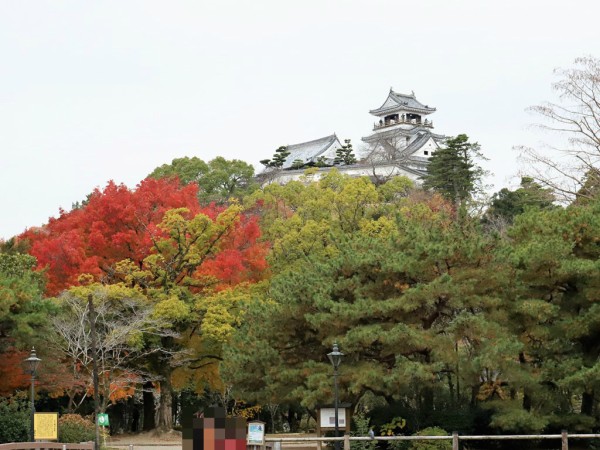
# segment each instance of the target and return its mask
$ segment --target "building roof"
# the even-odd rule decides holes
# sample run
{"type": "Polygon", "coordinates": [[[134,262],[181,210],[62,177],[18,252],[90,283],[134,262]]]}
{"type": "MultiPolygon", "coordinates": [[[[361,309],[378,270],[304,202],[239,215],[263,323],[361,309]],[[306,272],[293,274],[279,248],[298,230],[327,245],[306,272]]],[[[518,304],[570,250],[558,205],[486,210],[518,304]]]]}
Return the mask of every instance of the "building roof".
{"type": "Polygon", "coordinates": [[[402,136],[407,136],[412,138],[412,136],[425,134],[432,137],[437,141],[444,141],[447,137],[440,134],[434,133],[429,129],[417,126],[410,129],[394,128],[387,129],[373,133],[371,135],[360,138],[362,141],[368,143],[375,143],[383,139],[389,139],[398,138],[402,136]]]}
{"type": "Polygon", "coordinates": [[[304,164],[308,164],[312,162],[317,162],[318,157],[322,155],[335,144],[335,148],[340,148],[342,145],[337,137],[335,133],[334,134],[318,139],[298,144],[288,145],[286,150],[290,152],[282,167],[284,169],[289,169],[296,160],[301,160],[304,164]]]}
{"type": "Polygon", "coordinates": [[[414,92],[413,91],[410,95],[394,92],[391,88],[388,97],[381,107],[369,111],[372,115],[379,116],[400,111],[417,112],[423,114],[428,114],[436,111],[436,108],[423,104],[416,99],[414,92]]]}

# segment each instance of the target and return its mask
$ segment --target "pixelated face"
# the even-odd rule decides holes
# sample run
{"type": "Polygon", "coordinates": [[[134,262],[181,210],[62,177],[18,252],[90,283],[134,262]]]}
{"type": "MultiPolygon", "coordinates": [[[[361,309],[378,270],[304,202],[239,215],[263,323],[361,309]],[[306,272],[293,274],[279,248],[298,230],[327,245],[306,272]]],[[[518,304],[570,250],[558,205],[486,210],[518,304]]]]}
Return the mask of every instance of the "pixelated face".
{"type": "Polygon", "coordinates": [[[246,419],[239,417],[227,418],[226,413],[224,408],[214,407],[205,409],[204,417],[193,419],[191,430],[187,429],[183,429],[183,441],[182,450],[246,450],[246,419]]]}

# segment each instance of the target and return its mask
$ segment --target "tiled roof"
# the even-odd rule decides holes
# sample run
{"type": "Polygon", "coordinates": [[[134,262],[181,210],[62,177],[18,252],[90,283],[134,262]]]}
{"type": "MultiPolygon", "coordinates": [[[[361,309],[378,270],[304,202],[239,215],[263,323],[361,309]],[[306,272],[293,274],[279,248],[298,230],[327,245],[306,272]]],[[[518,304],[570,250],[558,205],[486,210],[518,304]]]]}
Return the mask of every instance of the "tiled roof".
{"type": "Polygon", "coordinates": [[[335,134],[311,141],[287,146],[287,149],[290,153],[282,167],[284,169],[290,168],[296,160],[301,160],[305,164],[312,162],[316,162],[319,156],[322,156],[325,151],[335,144],[336,149],[342,146],[335,134]]]}
{"type": "Polygon", "coordinates": [[[414,92],[409,95],[395,92],[390,90],[388,97],[381,107],[370,111],[370,114],[377,115],[398,110],[415,111],[427,114],[436,111],[436,108],[423,104],[416,99],[414,92]]]}

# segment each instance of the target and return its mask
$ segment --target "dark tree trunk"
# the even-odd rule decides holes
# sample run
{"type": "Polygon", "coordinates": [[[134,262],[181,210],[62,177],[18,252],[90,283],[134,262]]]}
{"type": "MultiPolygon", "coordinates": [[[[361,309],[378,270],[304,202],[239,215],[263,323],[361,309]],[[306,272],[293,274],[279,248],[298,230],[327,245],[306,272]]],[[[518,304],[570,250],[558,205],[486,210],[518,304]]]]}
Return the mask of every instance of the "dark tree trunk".
{"type": "Polygon", "coordinates": [[[160,383],[160,394],[156,427],[162,431],[169,431],[173,428],[172,413],[173,390],[170,381],[170,369],[169,372],[160,383]]]}
{"type": "Polygon", "coordinates": [[[593,416],[593,409],[595,397],[594,392],[594,390],[590,390],[592,391],[588,391],[584,392],[582,396],[581,413],[586,415],[593,416]]]}
{"type": "Polygon", "coordinates": [[[155,407],[153,389],[154,388],[152,382],[147,382],[144,384],[143,397],[143,430],[148,431],[152,430],[156,428],[155,417],[155,407]]]}

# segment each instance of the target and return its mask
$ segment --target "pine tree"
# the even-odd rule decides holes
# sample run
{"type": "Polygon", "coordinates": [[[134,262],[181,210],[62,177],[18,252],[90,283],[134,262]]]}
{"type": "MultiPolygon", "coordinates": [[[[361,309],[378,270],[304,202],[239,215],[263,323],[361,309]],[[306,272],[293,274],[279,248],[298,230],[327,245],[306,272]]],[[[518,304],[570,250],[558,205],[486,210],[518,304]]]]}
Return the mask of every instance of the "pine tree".
{"type": "Polygon", "coordinates": [[[275,152],[275,153],[271,159],[262,160],[259,162],[269,168],[281,168],[285,162],[286,158],[291,154],[287,149],[287,146],[280,146],[275,152]]]}
{"type": "Polygon", "coordinates": [[[436,191],[456,204],[462,204],[479,190],[482,178],[485,173],[482,168],[475,163],[474,159],[484,159],[477,143],[470,143],[467,134],[461,134],[446,141],[446,146],[436,151],[429,160],[427,168],[427,173],[423,178],[423,188],[436,191]]]}
{"type": "Polygon", "coordinates": [[[350,139],[346,139],[344,145],[336,150],[336,157],[333,163],[335,165],[350,165],[354,164],[358,161],[353,153],[352,143],[350,139]]]}

